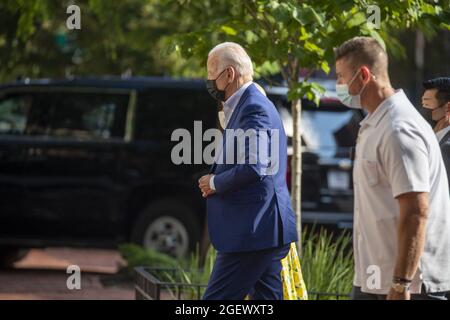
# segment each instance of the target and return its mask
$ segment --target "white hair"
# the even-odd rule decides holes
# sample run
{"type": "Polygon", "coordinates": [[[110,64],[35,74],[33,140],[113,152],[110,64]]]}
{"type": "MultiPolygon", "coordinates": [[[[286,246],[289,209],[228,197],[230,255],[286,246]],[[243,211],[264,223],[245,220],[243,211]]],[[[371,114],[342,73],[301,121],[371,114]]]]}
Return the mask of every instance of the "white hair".
{"type": "Polygon", "coordinates": [[[227,67],[230,66],[234,67],[239,76],[244,78],[247,80],[252,80],[254,75],[252,62],[250,58],[244,48],[240,45],[236,43],[232,42],[226,42],[216,45],[209,53],[207,57],[216,56],[218,60],[217,70],[223,70],[227,67]]]}

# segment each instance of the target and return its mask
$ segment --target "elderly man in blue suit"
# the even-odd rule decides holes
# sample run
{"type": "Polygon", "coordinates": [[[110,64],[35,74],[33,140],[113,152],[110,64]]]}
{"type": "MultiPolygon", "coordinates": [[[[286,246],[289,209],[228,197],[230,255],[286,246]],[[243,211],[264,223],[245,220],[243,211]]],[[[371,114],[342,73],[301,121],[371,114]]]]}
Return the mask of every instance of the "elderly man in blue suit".
{"type": "Polygon", "coordinates": [[[223,102],[226,125],[221,146],[218,151],[210,173],[199,179],[199,186],[203,196],[207,199],[207,209],[209,233],[211,241],[218,253],[208,286],[203,298],[207,300],[235,300],[244,299],[249,294],[253,300],[283,300],[283,288],[281,280],[281,260],[288,254],[291,242],[297,241],[296,220],[291,204],[286,182],[287,148],[287,139],[280,116],[271,101],[252,83],[253,69],[251,60],[243,48],[235,43],[225,42],[213,48],[209,54],[207,64],[208,77],[207,84],[208,92],[217,100],[223,102]],[[241,148],[237,142],[244,132],[248,134],[241,148]],[[254,140],[258,140],[258,148],[253,148],[254,140]]]}

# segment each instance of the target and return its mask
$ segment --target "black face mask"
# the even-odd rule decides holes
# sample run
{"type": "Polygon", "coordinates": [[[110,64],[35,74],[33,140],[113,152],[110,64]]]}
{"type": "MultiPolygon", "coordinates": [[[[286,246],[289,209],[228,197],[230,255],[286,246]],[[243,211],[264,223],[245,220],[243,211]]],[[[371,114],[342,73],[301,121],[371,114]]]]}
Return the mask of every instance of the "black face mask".
{"type": "Polygon", "coordinates": [[[430,125],[432,127],[436,126],[437,122],[432,119],[432,110],[423,108],[425,109],[423,109],[421,110],[421,114],[430,125]]]}
{"type": "Polygon", "coordinates": [[[440,119],[436,119],[434,115],[433,117],[433,111],[437,111],[436,110],[441,108],[444,107],[445,103],[440,105],[437,108],[433,109],[423,108],[422,110],[422,114],[425,119],[430,125],[430,126],[434,128],[436,126],[440,119]]]}
{"type": "Polygon", "coordinates": [[[226,70],[225,68],[219,75],[216,79],[212,80],[206,80],[206,87],[208,92],[215,100],[220,101],[225,101],[225,91],[229,84],[228,83],[224,90],[220,90],[218,89],[216,84],[216,80],[221,77],[221,76],[226,70]]]}

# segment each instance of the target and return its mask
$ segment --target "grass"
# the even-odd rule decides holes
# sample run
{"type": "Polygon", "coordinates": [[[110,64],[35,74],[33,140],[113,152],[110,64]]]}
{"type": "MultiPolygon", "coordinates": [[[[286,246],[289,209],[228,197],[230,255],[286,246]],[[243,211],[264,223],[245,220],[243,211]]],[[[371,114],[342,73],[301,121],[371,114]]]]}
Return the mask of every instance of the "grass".
{"type": "Polygon", "coordinates": [[[303,273],[304,280],[308,291],[327,293],[332,293],[349,294],[352,287],[354,271],[353,270],[353,256],[351,248],[351,237],[347,233],[343,233],[337,237],[333,234],[322,229],[318,233],[313,230],[310,231],[306,230],[303,234],[303,246],[300,260],[303,273]]]}

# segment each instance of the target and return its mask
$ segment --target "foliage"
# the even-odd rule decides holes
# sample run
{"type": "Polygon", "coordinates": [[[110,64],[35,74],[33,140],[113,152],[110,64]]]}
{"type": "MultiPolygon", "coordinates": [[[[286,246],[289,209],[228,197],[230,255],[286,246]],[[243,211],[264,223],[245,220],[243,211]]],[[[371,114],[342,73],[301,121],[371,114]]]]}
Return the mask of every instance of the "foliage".
{"type": "MultiPolygon", "coordinates": [[[[301,259],[301,265],[306,286],[311,291],[325,293],[332,293],[349,294],[351,289],[353,278],[353,260],[349,235],[344,233],[336,236],[323,230],[303,233],[303,248],[301,259]]],[[[136,245],[123,245],[120,250],[131,269],[137,266],[145,266],[153,268],[176,269],[174,273],[165,271],[157,273],[158,278],[164,282],[190,284],[190,287],[182,288],[171,286],[166,288],[168,293],[174,298],[178,296],[178,290],[181,290],[182,295],[191,299],[197,296],[197,285],[206,285],[211,274],[216,256],[216,252],[212,247],[208,251],[204,268],[198,270],[199,260],[199,253],[198,249],[187,258],[178,261],[164,254],[150,250],[146,250],[136,245]]],[[[201,295],[204,289],[200,291],[201,295]]]]}
{"type": "Polygon", "coordinates": [[[301,259],[301,264],[306,287],[312,291],[323,293],[330,293],[349,294],[352,287],[354,271],[353,270],[353,257],[351,249],[351,238],[347,233],[343,233],[337,236],[323,229],[318,232],[312,231],[303,233],[303,247],[301,259]]]}
{"type": "Polygon", "coordinates": [[[334,0],[307,0],[303,1],[289,0],[280,1],[272,0],[248,0],[240,2],[228,2],[228,10],[203,10],[223,1],[203,1],[171,0],[183,8],[185,14],[200,18],[193,30],[184,34],[177,34],[172,37],[174,48],[184,57],[200,59],[204,65],[207,53],[215,44],[224,41],[234,41],[240,43],[246,48],[253,60],[258,74],[263,76],[281,72],[289,88],[289,99],[294,100],[305,96],[317,100],[324,89],[316,83],[308,83],[309,78],[313,72],[320,70],[325,73],[329,73],[333,59],[333,48],[350,38],[359,35],[372,36],[395,55],[405,54],[402,47],[392,32],[410,28],[421,28],[431,37],[436,29],[442,28],[450,30],[450,8],[448,0],[436,2],[432,4],[424,0],[396,1],[382,0],[378,1],[334,0]],[[380,10],[381,23],[379,29],[374,28],[368,21],[368,5],[377,5],[380,10]],[[206,23],[204,16],[208,16],[206,23]]]}

